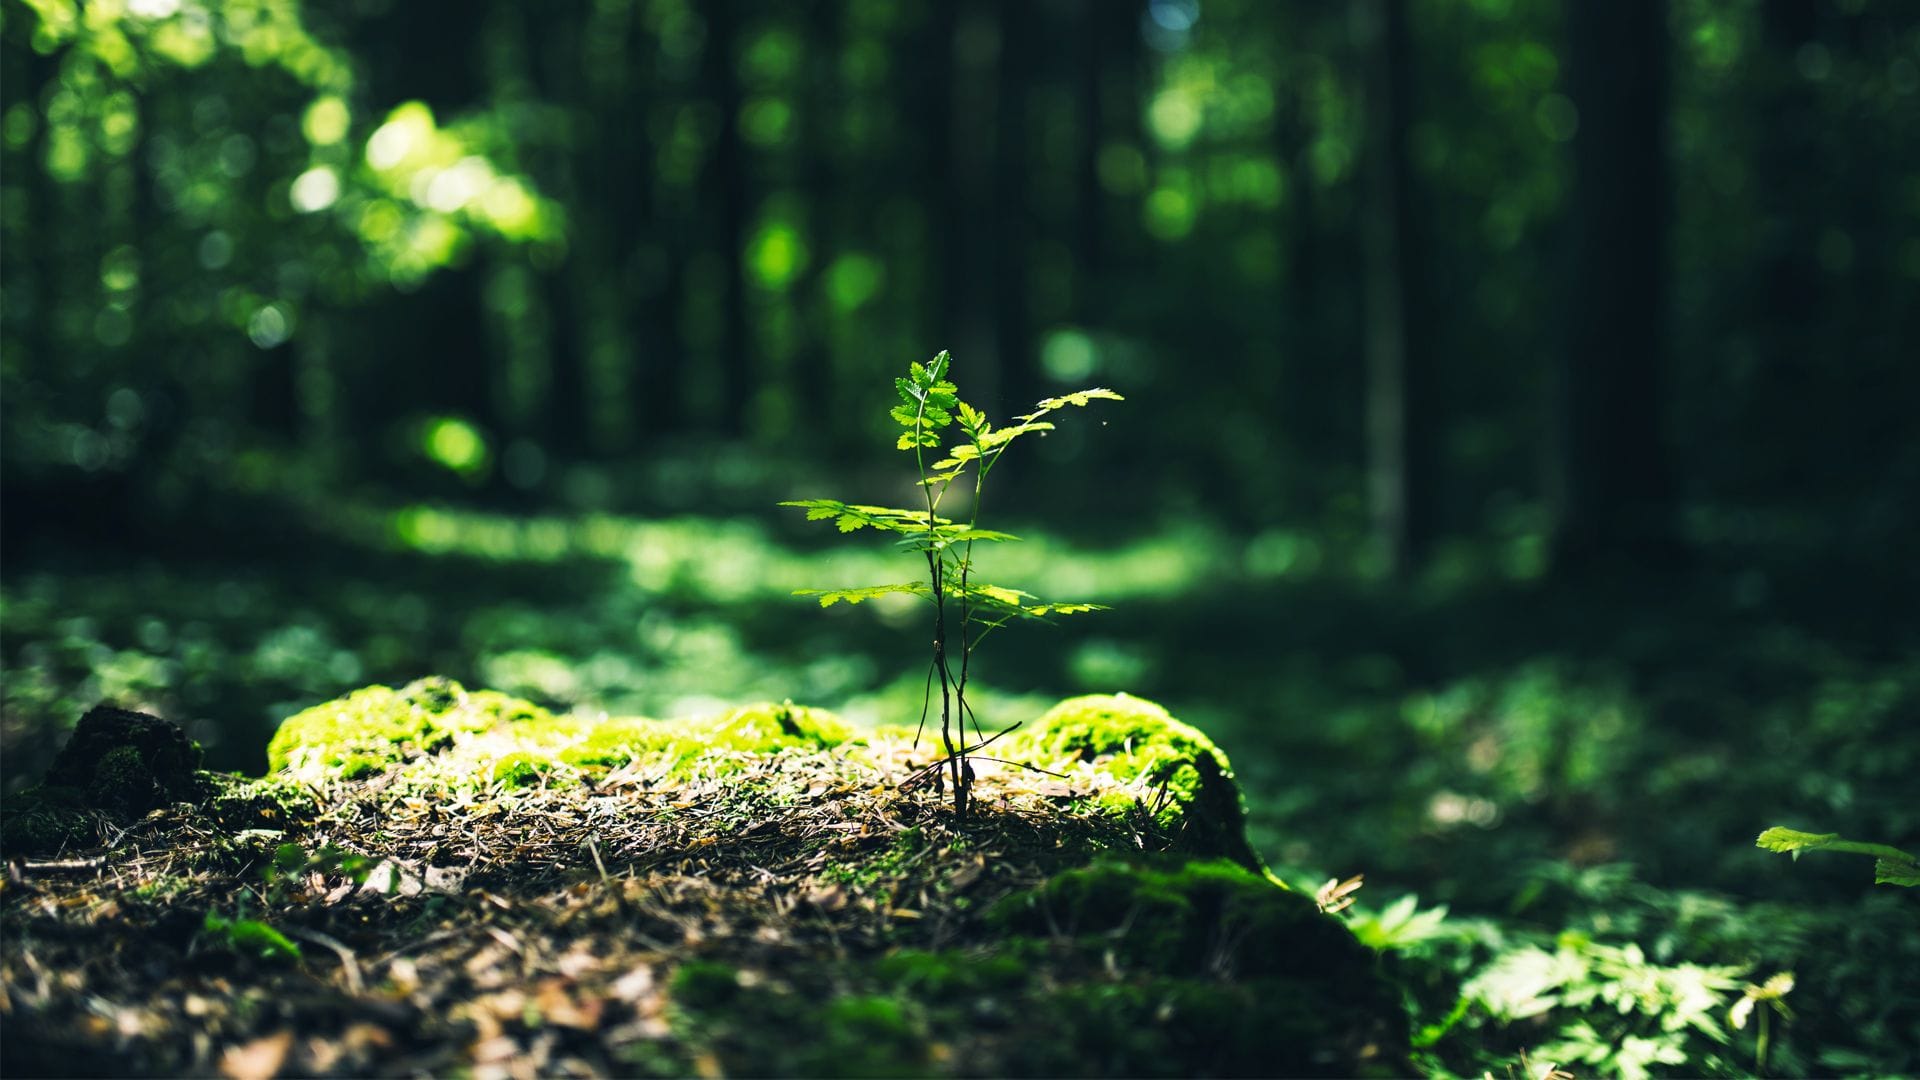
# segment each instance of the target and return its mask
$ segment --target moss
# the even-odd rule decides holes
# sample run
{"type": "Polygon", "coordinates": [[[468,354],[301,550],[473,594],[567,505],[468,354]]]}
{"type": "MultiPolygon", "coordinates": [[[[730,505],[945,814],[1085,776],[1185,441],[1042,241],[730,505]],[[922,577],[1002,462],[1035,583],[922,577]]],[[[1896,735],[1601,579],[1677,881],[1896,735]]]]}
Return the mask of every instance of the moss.
{"type": "Polygon", "coordinates": [[[555,763],[550,759],[533,753],[519,752],[504,756],[494,763],[491,773],[493,783],[509,788],[531,787],[541,783],[555,770],[555,763]]]}
{"type": "Polygon", "coordinates": [[[711,961],[691,960],[682,965],[669,986],[676,1026],[683,1040],[714,1052],[730,1074],[761,1075],[888,1077],[926,1073],[926,1037],[905,1003],[879,994],[809,995],[745,980],[735,968],[711,961]]]}
{"type": "Polygon", "coordinates": [[[1010,735],[1006,742],[1007,757],[1056,770],[1091,769],[1119,789],[1104,792],[1093,802],[1097,811],[1118,817],[1144,816],[1170,837],[1175,848],[1188,854],[1223,856],[1253,870],[1264,866],[1246,841],[1244,801],[1226,754],[1201,731],[1172,717],[1162,706],[1147,700],[1119,694],[1082,696],[1060,702],[1032,724],[1010,735]]]}
{"type": "Polygon", "coordinates": [[[38,785],[7,798],[0,824],[0,846],[9,854],[42,854],[92,846],[99,841],[102,816],[87,807],[84,791],[61,785],[38,785]]]}
{"type": "Polygon", "coordinates": [[[234,832],[246,829],[296,830],[305,827],[319,816],[320,808],[311,790],[300,784],[281,777],[247,778],[232,774],[207,773],[204,779],[213,793],[205,805],[208,815],[221,827],[234,832]]]}
{"type": "Polygon", "coordinates": [[[812,1075],[860,1077],[894,1077],[920,1074],[926,1072],[926,1051],[924,1043],[901,1003],[889,997],[873,995],[851,995],[835,999],[820,1012],[815,1024],[818,1038],[799,1063],[801,1073],[812,1075]]]}
{"type": "Polygon", "coordinates": [[[741,990],[738,970],[728,965],[702,960],[690,960],[681,966],[674,976],[670,986],[670,995],[676,1005],[687,1011],[709,1010],[725,1006],[734,1000],[741,990]]]}
{"type": "Polygon", "coordinates": [[[431,676],[397,690],[382,686],[368,687],[331,702],[310,708],[284,721],[268,746],[269,765],[273,771],[313,781],[362,778],[391,765],[440,752],[453,744],[460,735],[481,733],[503,724],[547,719],[549,714],[530,703],[492,691],[469,692],[455,681],[431,676]]]}
{"type": "Polygon", "coordinates": [[[202,751],[176,723],[145,714],[103,705],[89,710],[80,720],[68,742],[47,770],[46,783],[85,790],[98,808],[123,817],[136,816],[172,802],[194,800],[206,794],[197,773],[202,751]]]}
{"type": "Polygon", "coordinates": [[[988,920],[1009,934],[1057,935],[1113,971],[1111,980],[1064,987],[1047,996],[1048,1023],[1062,1031],[1080,1071],[1134,1075],[1190,1074],[1198,1061],[1220,1075],[1390,1073],[1406,1065],[1406,1032],[1392,990],[1376,970],[1376,959],[1338,920],[1320,913],[1312,901],[1225,859],[1142,863],[1106,863],[1058,875],[1039,889],[1004,900],[989,912],[988,920]]]}
{"type": "Polygon", "coordinates": [[[831,748],[851,739],[851,730],[830,712],[786,703],[746,706],[716,717],[669,721],[552,714],[534,704],[491,691],[469,691],[451,680],[430,677],[398,691],[376,685],[304,711],[285,721],[269,745],[269,762],[276,775],[312,783],[360,780],[398,768],[420,782],[454,786],[528,786],[560,769],[607,770],[652,757],[678,773],[695,765],[717,773],[751,755],[831,748]]]}
{"type": "Polygon", "coordinates": [[[50,766],[42,784],[8,799],[0,832],[0,844],[13,853],[38,853],[88,846],[97,841],[102,821],[127,822],[159,807],[182,801],[197,801],[210,791],[204,775],[197,771],[202,752],[177,724],[145,714],[104,705],[88,710],[50,766]]]}
{"type": "Polygon", "coordinates": [[[927,951],[903,949],[882,957],[875,965],[875,972],[880,981],[895,992],[921,999],[949,999],[957,996],[1001,994],[1017,990],[1027,983],[1030,971],[1029,960],[1022,948],[1004,948],[984,951],[927,951]]]}

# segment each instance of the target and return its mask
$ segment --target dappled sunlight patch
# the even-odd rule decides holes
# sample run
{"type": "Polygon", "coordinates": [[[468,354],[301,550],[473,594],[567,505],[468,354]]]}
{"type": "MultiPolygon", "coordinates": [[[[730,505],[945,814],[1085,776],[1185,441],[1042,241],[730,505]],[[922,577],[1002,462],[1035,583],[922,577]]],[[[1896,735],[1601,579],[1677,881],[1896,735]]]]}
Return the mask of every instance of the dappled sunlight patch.
{"type": "MultiPolygon", "coordinates": [[[[627,564],[631,584],[641,592],[685,594],[724,604],[777,598],[822,581],[854,582],[892,574],[895,562],[885,550],[805,550],[778,541],[754,520],[687,517],[653,519],[607,514],[525,516],[431,504],[418,504],[389,510],[362,507],[347,516],[330,507],[330,531],[347,530],[359,541],[435,555],[461,555],[505,563],[547,564],[572,559],[597,559],[627,564]]],[[[1055,595],[1085,595],[1097,589],[1103,597],[1124,599],[1174,596],[1219,578],[1222,566],[1237,567],[1241,561],[1235,543],[1216,530],[1189,523],[1132,539],[1113,548],[1091,549],[1025,526],[1015,530],[1026,542],[994,551],[993,575],[1017,588],[1044,588],[1055,595]]]]}

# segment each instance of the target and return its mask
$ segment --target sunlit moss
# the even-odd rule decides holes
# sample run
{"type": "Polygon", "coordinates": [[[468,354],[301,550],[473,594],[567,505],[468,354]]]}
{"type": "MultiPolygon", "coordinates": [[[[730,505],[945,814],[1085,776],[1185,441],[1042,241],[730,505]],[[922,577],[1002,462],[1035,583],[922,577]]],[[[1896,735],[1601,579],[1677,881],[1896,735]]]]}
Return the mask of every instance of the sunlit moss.
{"type": "Polygon", "coordinates": [[[827,749],[850,740],[853,731],[830,712],[787,704],[748,705],[720,715],[665,722],[643,718],[553,714],[528,702],[492,691],[470,691],[450,680],[431,677],[398,691],[377,685],[305,711],[285,721],[269,746],[269,762],[276,775],[314,782],[353,781],[395,769],[428,785],[523,787],[535,782],[567,783],[585,769],[613,769],[647,756],[671,771],[697,765],[725,772],[728,759],[798,749],[827,749]]]}
{"type": "Polygon", "coordinates": [[[473,734],[516,719],[533,719],[547,714],[531,704],[490,691],[469,692],[449,679],[423,679],[397,691],[384,686],[368,687],[340,699],[305,710],[285,721],[268,745],[269,765],[273,771],[317,781],[344,774],[365,775],[371,764],[399,761],[449,746],[458,734],[473,734]]]}
{"type": "Polygon", "coordinates": [[[1012,759],[1072,776],[1095,774],[1096,809],[1123,817],[1144,812],[1160,829],[1180,830],[1182,847],[1191,852],[1223,855],[1251,868],[1263,865],[1246,841],[1244,800],[1225,753],[1198,729],[1179,721],[1154,702],[1124,694],[1083,696],[1060,702],[1041,717],[1004,740],[1005,751],[1012,759]]]}

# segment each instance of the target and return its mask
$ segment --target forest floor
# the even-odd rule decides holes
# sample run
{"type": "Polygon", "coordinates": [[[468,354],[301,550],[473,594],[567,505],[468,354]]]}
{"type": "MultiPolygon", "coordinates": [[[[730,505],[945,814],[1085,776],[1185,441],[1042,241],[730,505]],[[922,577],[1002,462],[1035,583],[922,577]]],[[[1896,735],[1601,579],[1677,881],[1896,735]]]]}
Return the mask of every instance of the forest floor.
{"type": "Polygon", "coordinates": [[[653,753],[563,784],[556,773],[494,772],[487,786],[428,791],[408,777],[430,754],[311,782],[217,780],[211,798],[162,806],[74,850],[10,859],[0,897],[6,1075],[422,1075],[471,1070],[475,1076],[1274,1073],[1385,1068],[1404,1050],[1404,1020],[1353,935],[1308,900],[1226,860],[1110,862],[1178,844],[1153,815],[1084,813],[1111,770],[1059,775],[980,764],[976,807],[963,825],[931,783],[902,785],[931,755],[908,740],[870,735],[851,751],[792,745],[713,750],[690,763],[653,753]],[[1274,1010],[1294,1010],[1316,1037],[1276,1049],[1264,1036],[1285,1025],[1274,1010]]]}

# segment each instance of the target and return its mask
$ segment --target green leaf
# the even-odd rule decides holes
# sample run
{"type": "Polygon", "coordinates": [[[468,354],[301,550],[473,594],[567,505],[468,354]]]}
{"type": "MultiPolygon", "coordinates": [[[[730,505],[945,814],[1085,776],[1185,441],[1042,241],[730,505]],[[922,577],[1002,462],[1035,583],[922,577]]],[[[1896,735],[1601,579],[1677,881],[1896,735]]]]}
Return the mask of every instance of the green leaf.
{"type": "Polygon", "coordinates": [[[895,406],[889,411],[892,418],[903,425],[911,427],[917,424],[920,419],[920,409],[916,403],[909,403],[895,406]]]}
{"type": "Polygon", "coordinates": [[[203,920],[203,933],[220,945],[234,952],[255,956],[263,960],[298,962],[301,958],[300,948],[280,931],[263,922],[247,919],[230,919],[210,911],[203,920]]]}
{"type": "Polygon", "coordinates": [[[1797,853],[1803,850],[1815,850],[1826,847],[1841,839],[1837,833],[1814,834],[1781,827],[1772,827],[1760,834],[1756,841],[1757,846],[1770,851],[1781,853],[1797,853]]]}
{"type": "Polygon", "coordinates": [[[930,527],[959,528],[950,519],[935,517],[930,520],[926,511],[858,504],[850,504],[828,499],[784,501],[780,505],[806,508],[808,520],[834,519],[842,532],[850,532],[865,527],[900,533],[924,532],[930,527]]]}
{"type": "Polygon", "coordinates": [[[952,447],[949,451],[949,457],[935,461],[931,467],[936,470],[949,470],[956,473],[966,464],[976,459],[979,455],[976,447],[970,444],[962,444],[952,447]]]}
{"type": "Polygon", "coordinates": [[[1066,615],[1111,610],[1109,605],[1086,603],[1057,603],[1037,605],[1024,611],[1038,617],[1048,617],[1058,615],[1066,615]]]}
{"type": "Polygon", "coordinates": [[[829,607],[843,601],[853,605],[881,596],[892,594],[905,594],[927,597],[931,596],[929,586],[924,583],[915,582],[833,590],[811,589],[795,590],[794,595],[818,597],[821,607],[829,607]]]}
{"type": "Polygon", "coordinates": [[[1050,411],[1069,406],[1084,407],[1094,400],[1104,400],[1123,401],[1124,397],[1108,388],[1090,388],[1058,397],[1043,399],[1038,406],[1042,411],[1050,411]]]}
{"type": "Polygon", "coordinates": [[[1017,419],[1024,421],[1033,420],[1050,412],[1071,406],[1084,407],[1094,400],[1108,400],[1121,401],[1125,400],[1121,395],[1107,388],[1089,388],[1058,397],[1046,398],[1037,403],[1033,412],[1017,419]]]}
{"type": "Polygon", "coordinates": [[[943,531],[943,536],[950,542],[956,543],[971,542],[1013,542],[1022,539],[1016,535],[994,530],[980,529],[964,525],[956,530],[943,531]]]}
{"type": "Polygon", "coordinates": [[[1875,874],[1875,883],[1880,884],[1891,884],[1909,887],[1920,887],[1920,863],[1884,858],[1876,859],[1875,874]]]}

